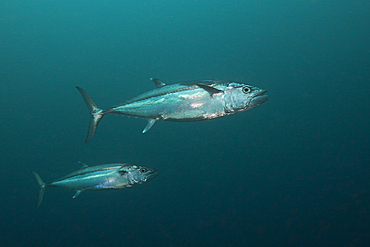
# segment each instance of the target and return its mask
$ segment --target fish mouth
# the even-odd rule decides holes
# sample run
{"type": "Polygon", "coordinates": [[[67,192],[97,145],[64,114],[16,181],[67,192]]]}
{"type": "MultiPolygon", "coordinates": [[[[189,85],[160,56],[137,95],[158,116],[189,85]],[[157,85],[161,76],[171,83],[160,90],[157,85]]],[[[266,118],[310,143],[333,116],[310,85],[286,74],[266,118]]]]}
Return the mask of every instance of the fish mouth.
{"type": "Polygon", "coordinates": [[[158,173],[156,169],[153,169],[155,170],[151,171],[150,175],[149,173],[147,179],[150,180],[148,179],[152,179],[158,176],[158,173]]]}
{"type": "Polygon", "coordinates": [[[260,91],[256,92],[253,98],[251,99],[250,104],[253,106],[257,106],[263,103],[268,100],[269,96],[266,94],[267,90],[261,89],[260,91]]]}

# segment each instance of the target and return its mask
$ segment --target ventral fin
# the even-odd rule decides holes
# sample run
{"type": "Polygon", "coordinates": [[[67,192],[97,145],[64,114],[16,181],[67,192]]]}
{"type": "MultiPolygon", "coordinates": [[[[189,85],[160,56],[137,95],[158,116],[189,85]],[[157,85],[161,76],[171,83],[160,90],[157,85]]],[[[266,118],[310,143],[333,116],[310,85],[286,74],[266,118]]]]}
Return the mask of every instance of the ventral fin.
{"type": "Polygon", "coordinates": [[[82,166],[80,167],[85,168],[89,166],[85,163],[80,161],[77,162],[82,166]]]}
{"type": "Polygon", "coordinates": [[[148,122],[145,128],[142,132],[142,133],[146,133],[154,124],[156,121],[155,119],[148,119],[148,122]]]}
{"type": "Polygon", "coordinates": [[[167,85],[167,84],[160,80],[156,78],[150,78],[150,80],[154,82],[157,87],[159,87],[167,85]]]}
{"type": "Polygon", "coordinates": [[[79,196],[83,190],[77,190],[74,196],[73,195],[73,199],[79,196]]]}
{"type": "Polygon", "coordinates": [[[205,90],[212,96],[214,94],[219,93],[223,93],[223,91],[207,85],[197,84],[196,85],[205,90]]]}

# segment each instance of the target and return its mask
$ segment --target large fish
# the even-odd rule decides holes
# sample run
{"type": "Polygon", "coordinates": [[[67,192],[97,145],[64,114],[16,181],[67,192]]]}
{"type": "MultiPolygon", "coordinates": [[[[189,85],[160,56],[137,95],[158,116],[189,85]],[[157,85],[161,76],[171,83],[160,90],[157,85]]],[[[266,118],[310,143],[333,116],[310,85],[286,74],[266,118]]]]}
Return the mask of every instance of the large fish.
{"type": "Polygon", "coordinates": [[[39,191],[38,201],[36,207],[39,207],[42,201],[45,190],[48,187],[59,187],[76,190],[76,194],[72,197],[75,198],[84,190],[99,190],[120,189],[143,183],[150,179],[155,178],[158,174],[156,169],[137,165],[124,163],[104,164],[90,167],[84,163],[80,162],[82,168],[63,177],[49,184],[45,184],[37,173],[33,171],[30,172],[35,176],[38,183],[39,191]]]}
{"type": "Polygon", "coordinates": [[[253,86],[238,82],[218,80],[203,80],[184,82],[173,84],[166,84],[158,79],[150,78],[156,84],[156,88],[106,110],[100,109],[93,100],[82,88],[76,87],[81,94],[90,112],[90,122],[87,136],[85,142],[90,141],[94,135],[98,124],[102,117],[107,114],[118,114],[137,117],[147,119],[148,123],[142,133],[147,132],[157,120],[190,122],[191,121],[209,120],[229,115],[248,110],[261,104],[268,99],[267,91],[253,86]]]}

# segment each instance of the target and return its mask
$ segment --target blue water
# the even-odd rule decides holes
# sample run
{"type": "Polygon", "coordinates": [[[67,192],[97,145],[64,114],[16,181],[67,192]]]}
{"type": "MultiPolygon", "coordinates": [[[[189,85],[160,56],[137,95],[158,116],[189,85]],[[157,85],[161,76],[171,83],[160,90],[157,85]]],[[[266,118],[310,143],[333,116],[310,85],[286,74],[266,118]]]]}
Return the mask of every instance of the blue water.
{"type": "Polygon", "coordinates": [[[114,0],[110,1],[82,0],[53,1],[2,0],[0,4],[0,134],[1,179],[0,238],[3,246],[370,246],[370,129],[370,3],[364,0],[258,1],[192,0],[182,1],[114,0]],[[156,77],[168,83],[201,79],[219,79],[245,82],[268,90],[270,100],[252,110],[212,121],[185,123],[157,122],[147,134],[141,134],[146,120],[108,115],[103,118],[92,141],[84,144],[89,118],[87,109],[75,85],[84,88],[102,108],[107,108],[155,87],[149,77],[156,77]],[[73,200],[74,191],[48,187],[41,206],[36,210],[37,184],[29,169],[36,171],[48,183],[79,168],[78,161],[93,165],[116,162],[129,162],[157,168],[160,176],[144,184],[119,191],[84,192],[73,200]]]}

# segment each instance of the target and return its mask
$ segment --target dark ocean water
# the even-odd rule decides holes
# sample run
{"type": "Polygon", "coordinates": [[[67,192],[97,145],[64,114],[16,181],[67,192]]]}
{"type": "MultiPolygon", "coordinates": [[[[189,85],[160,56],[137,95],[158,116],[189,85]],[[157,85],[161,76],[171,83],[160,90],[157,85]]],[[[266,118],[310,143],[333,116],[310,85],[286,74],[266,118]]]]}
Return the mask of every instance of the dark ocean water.
{"type": "Polygon", "coordinates": [[[110,1],[4,0],[0,2],[0,123],[1,197],[0,222],[1,246],[370,246],[370,97],[370,2],[363,0],[258,1],[192,0],[182,1],[114,0],[110,1]],[[85,88],[102,108],[107,108],[155,87],[149,77],[157,77],[168,83],[201,79],[220,79],[244,82],[269,90],[270,100],[249,111],[212,121],[185,123],[157,122],[147,134],[140,134],[146,124],[144,120],[109,115],[102,120],[96,134],[89,144],[84,143],[88,125],[88,111],[75,85],[85,88]],[[142,185],[117,191],[85,192],[73,200],[73,191],[57,188],[47,188],[42,206],[36,210],[37,184],[29,170],[36,170],[47,183],[79,168],[78,160],[93,165],[116,162],[129,162],[157,168],[160,176],[142,185]]]}

